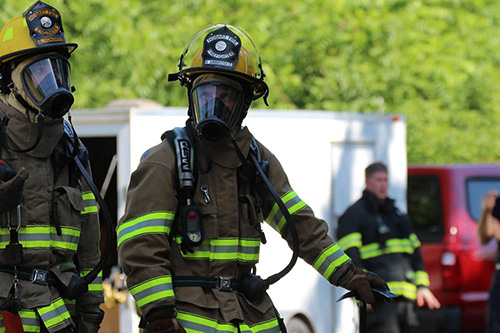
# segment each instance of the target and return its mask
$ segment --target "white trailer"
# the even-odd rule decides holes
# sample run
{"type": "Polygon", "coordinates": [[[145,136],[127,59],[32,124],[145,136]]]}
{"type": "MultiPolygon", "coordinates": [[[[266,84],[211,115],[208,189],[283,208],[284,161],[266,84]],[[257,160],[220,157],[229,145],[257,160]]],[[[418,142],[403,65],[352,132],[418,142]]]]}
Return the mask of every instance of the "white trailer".
{"type": "MultiPolygon", "coordinates": [[[[251,110],[242,124],[249,127],[252,134],[275,154],[282,164],[295,191],[314,211],[316,215],[327,221],[330,227],[330,233],[334,235],[338,219],[345,209],[359,198],[364,187],[364,168],[373,161],[380,160],[388,165],[390,181],[389,197],[395,198],[400,209],[406,212],[406,181],[407,175],[405,118],[400,115],[372,114],[320,111],[251,110]]],[[[173,127],[184,126],[187,117],[185,108],[131,106],[73,111],[73,122],[78,133],[90,150],[91,158],[97,151],[110,150],[105,155],[118,156],[116,186],[107,191],[116,191],[116,202],[109,205],[117,209],[116,217],[123,215],[126,190],[131,172],[135,170],[144,151],[160,142],[160,135],[173,127]]],[[[357,309],[352,301],[335,302],[346,292],[341,288],[333,287],[300,258],[292,272],[270,288],[269,292],[276,306],[289,325],[298,328],[289,330],[295,333],[357,332],[357,309]]],[[[291,257],[291,251],[277,233],[266,225],[264,231],[268,240],[267,244],[261,247],[261,261],[257,267],[257,273],[265,278],[285,267],[291,257]]],[[[137,320],[132,302],[120,306],[119,327],[115,332],[137,332],[137,320]]],[[[107,172],[93,166],[94,175],[107,172]]],[[[106,159],[99,153],[101,161],[106,159]]]]}

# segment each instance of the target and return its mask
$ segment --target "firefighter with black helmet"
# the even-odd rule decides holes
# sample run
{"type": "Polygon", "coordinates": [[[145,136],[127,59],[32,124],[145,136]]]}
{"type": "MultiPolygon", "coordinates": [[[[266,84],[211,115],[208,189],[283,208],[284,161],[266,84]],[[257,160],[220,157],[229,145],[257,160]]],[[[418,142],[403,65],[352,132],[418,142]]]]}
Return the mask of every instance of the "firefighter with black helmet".
{"type": "Polygon", "coordinates": [[[99,242],[100,234],[96,199],[78,168],[75,156],[90,170],[87,154],[71,125],[63,119],[70,109],[74,100],[70,83],[70,66],[68,59],[78,45],[66,42],[60,13],[53,7],[41,1],[37,1],[21,15],[8,22],[0,32],[0,215],[0,284],[0,306],[2,327],[17,332],[97,332],[104,315],[99,306],[103,301],[101,279],[100,275],[88,285],[82,278],[99,263],[99,242]]]}
{"type": "Polygon", "coordinates": [[[117,227],[120,262],[127,276],[127,285],[142,312],[141,326],[148,332],[285,332],[283,322],[265,291],[290,270],[299,255],[332,284],[356,291],[367,303],[376,303],[370,287],[387,288],[384,281],[373,274],[357,269],[329,235],[327,223],[315,217],[310,207],[293,191],[279,162],[265,146],[256,140],[242,123],[252,102],[261,97],[266,101],[269,90],[256,48],[249,36],[237,27],[224,24],[215,24],[203,28],[194,35],[180,58],[179,71],[168,78],[179,82],[188,89],[189,104],[187,126],[165,132],[161,143],[145,152],[137,169],[132,175],[127,195],[125,213],[117,227]],[[282,271],[267,278],[260,277],[256,271],[260,244],[266,241],[261,225],[264,220],[287,240],[294,253],[291,261],[282,271]]]}

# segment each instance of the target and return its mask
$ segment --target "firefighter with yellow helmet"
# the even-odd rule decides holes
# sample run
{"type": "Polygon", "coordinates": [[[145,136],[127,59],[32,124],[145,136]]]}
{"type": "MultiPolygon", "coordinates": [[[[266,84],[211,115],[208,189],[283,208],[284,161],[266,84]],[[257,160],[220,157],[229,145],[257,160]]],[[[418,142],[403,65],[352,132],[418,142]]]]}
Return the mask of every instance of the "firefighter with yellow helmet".
{"type": "Polygon", "coordinates": [[[132,175],[127,195],[125,214],[120,220],[117,230],[120,262],[127,276],[127,285],[143,314],[141,325],[148,332],[285,332],[285,327],[266,290],[290,270],[299,255],[332,284],[354,290],[369,304],[377,301],[370,287],[387,289],[385,282],[375,275],[357,269],[329,235],[327,223],[315,217],[312,210],[292,189],[285,173],[275,156],[261,143],[255,140],[247,127],[242,127],[242,123],[253,100],[263,97],[266,101],[269,90],[257,51],[250,37],[236,26],[217,24],[202,29],[193,36],[179,61],[179,72],[170,76],[169,80],[178,80],[187,88],[189,99],[188,119],[185,127],[165,132],[161,143],[145,152],[137,169],[132,175]],[[260,243],[267,242],[260,225],[265,220],[288,242],[294,253],[291,262],[282,270],[266,279],[256,273],[260,243]],[[192,47],[197,50],[188,61],[192,47]]]}
{"type": "Polygon", "coordinates": [[[88,184],[83,181],[83,174],[89,171],[88,157],[70,123],[63,119],[70,109],[74,100],[70,83],[70,67],[68,59],[78,45],[66,42],[60,14],[56,8],[37,0],[30,8],[7,23],[0,32],[0,237],[0,296],[1,326],[13,332],[97,332],[104,315],[98,306],[103,302],[101,278],[94,269],[99,260],[99,241],[100,235],[96,199],[88,184]],[[89,284],[84,278],[90,270],[92,279],[89,284]],[[77,159],[84,165],[85,171],[79,171],[77,159]]]}

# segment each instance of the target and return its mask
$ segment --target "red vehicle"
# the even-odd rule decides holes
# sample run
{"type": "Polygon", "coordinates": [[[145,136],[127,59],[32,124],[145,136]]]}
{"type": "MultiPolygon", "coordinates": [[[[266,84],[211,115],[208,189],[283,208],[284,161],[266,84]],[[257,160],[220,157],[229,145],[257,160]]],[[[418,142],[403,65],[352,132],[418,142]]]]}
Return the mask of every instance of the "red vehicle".
{"type": "Polygon", "coordinates": [[[442,304],[442,309],[437,311],[421,310],[419,316],[424,318],[423,322],[431,326],[426,332],[436,331],[443,332],[485,332],[486,304],[495,264],[496,244],[495,240],[487,246],[482,246],[479,242],[477,234],[477,222],[480,218],[482,197],[489,191],[495,189],[500,192],[500,165],[450,165],[446,166],[409,166],[408,171],[408,211],[415,231],[422,243],[422,253],[424,260],[425,269],[429,273],[432,291],[442,304]]]}

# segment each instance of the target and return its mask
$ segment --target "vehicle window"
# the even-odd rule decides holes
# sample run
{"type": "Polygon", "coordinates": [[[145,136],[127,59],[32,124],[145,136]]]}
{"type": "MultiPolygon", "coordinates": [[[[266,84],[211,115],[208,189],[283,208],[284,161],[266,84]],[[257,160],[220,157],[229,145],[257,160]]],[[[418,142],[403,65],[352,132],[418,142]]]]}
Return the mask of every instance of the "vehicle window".
{"type": "Polygon", "coordinates": [[[440,191],[439,186],[439,180],[436,176],[430,175],[409,175],[408,180],[407,203],[408,201],[408,214],[410,218],[414,232],[416,233],[422,243],[431,242],[440,242],[443,235],[443,223],[440,191]]]}
{"type": "Polygon", "coordinates": [[[496,190],[500,193],[500,177],[474,177],[472,178],[468,178],[466,182],[468,211],[470,215],[476,222],[479,221],[481,212],[481,203],[483,196],[487,194],[490,190],[496,190]]]}

